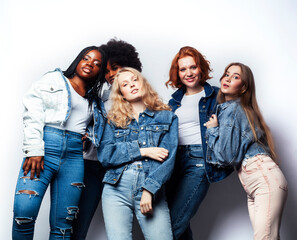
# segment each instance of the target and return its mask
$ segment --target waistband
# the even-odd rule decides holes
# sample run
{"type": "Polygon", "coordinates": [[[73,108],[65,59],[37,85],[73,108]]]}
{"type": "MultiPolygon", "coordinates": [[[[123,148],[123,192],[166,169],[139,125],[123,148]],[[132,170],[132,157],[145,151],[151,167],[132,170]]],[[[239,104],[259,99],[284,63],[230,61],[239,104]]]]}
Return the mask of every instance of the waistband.
{"type": "Polygon", "coordinates": [[[84,136],[82,134],[67,130],[63,130],[56,128],[48,126],[46,126],[44,127],[44,131],[45,131],[58,134],[64,136],[65,135],[76,138],[80,139],[84,136]]]}
{"type": "Polygon", "coordinates": [[[193,144],[191,145],[180,145],[178,146],[178,150],[183,151],[188,151],[186,150],[195,151],[201,151],[199,150],[203,151],[203,149],[202,144],[193,144]]]}

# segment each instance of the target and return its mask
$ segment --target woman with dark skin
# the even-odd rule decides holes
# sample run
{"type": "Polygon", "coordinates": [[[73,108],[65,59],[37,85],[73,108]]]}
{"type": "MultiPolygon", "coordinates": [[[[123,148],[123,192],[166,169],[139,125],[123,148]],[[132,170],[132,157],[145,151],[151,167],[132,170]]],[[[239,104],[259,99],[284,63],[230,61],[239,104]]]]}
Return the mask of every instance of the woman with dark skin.
{"type": "MultiPolygon", "coordinates": [[[[24,158],[17,182],[14,206],[14,219],[12,236],[14,240],[25,240],[33,239],[35,222],[44,195],[48,186],[51,185],[50,230],[50,239],[70,239],[70,234],[72,230],[72,222],[78,210],[78,206],[83,180],[84,167],[82,153],[82,139],[92,118],[94,129],[98,129],[103,118],[100,114],[100,100],[97,96],[103,85],[106,62],[104,53],[95,46],[91,46],[82,50],[67,70],[63,72],[59,69],[46,73],[39,81],[35,82],[25,96],[23,101],[25,108],[23,120],[24,124],[24,141],[23,146],[24,158]]],[[[98,136],[94,142],[98,142],[101,136],[98,136]]]]}
{"type": "MultiPolygon", "coordinates": [[[[72,240],[82,240],[86,238],[89,227],[94,214],[100,201],[103,187],[102,181],[105,173],[105,171],[97,157],[97,150],[95,146],[89,142],[86,144],[84,154],[84,166],[85,164],[84,183],[85,187],[83,188],[79,206],[79,213],[73,224],[73,233],[71,237],[72,240]]],[[[112,39],[105,44],[100,46],[100,49],[106,53],[108,60],[105,74],[105,78],[109,85],[109,88],[103,91],[102,100],[104,103],[104,108],[103,110],[105,113],[110,109],[111,103],[109,96],[112,84],[116,74],[122,67],[132,67],[140,71],[141,71],[142,65],[138,57],[138,53],[132,45],[124,41],[112,39]]]]}

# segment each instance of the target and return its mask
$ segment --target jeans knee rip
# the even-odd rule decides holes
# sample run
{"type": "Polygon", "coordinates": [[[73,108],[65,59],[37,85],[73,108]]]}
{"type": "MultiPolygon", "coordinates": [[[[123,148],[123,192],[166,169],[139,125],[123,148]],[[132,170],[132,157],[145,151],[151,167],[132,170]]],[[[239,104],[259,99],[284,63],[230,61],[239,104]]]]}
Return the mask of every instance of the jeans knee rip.
{"type": "Polygon", "coordinates": [[[71,214],[71,216],[66,217],[66,219],[71,221],[75,218],[77,218],[77,214],[79,213],[79,208],[74,206],[72,207],[67,207],[67,212],[70,216],[71,214]]]}
{"type": "Polygon", "coordinates": [[[36,191],[30,190],[20,190],[16,192],[16,195],[25,194],[29,195],[29,197],[30,199],[32,195],[35,197],[39,195],[36,191]]]}
{"type": "Polygon", "coordinates": [[[33,221],[33,218],[29,217],[16,217],[15,220],[18,225],[21,225],[25,223],[29,223],[33,221]]]}
{"type": "MultiPolygon", "coordinates": [[[[32,180],[29,178],[31,177],[27,176],[22,176],[24,177],[20,177],[20,179],[23,179],[23,183],[26,184],[26,179],[32,180]]],[[[36,178],[32,179],[34,181],[40,181],[40,179],[39,178],[36,178]]]]}
{"type": "Polygon", "coordinates": [[[81,188],[85,187],[84,183],[80,182],[76,183],[71,183],[72,186],[77,187],[80,191],[81,188]]]}
{"type": "Polygon", "coordinates": [[[63,240],[67,231],[70,231],[71,235],[73,232],[72,227],[70,228],[58,228],[61,233],[62,233],[63,237],[63,240]]]}

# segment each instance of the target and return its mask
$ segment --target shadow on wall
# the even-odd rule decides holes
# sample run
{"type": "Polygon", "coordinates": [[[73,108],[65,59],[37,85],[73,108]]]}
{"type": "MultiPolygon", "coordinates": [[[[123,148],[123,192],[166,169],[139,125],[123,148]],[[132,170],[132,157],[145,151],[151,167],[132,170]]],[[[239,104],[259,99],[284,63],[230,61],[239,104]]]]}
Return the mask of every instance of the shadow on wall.
{"type": "MultiPolygon", "coordinates": [[[[194,239],[211,240],[221,240],[225,239],[232,240],[245,239],[249,240],[253,238],[252,233],[252,227],[248,215],[246,195],[240,183],[236,171],[233,174],[223,181],[211,184],[209,191],[200,208],[194,218],[192,219],[191,224],[194,239]]],[[[293,240],[297,234],[297,229],[295,225],[296,216],[295,212],[297,201],[289,195],[283,216],[281,231],[281,238],[287,240],[293,240]]],[[[102,213],[100,204],[98,208],[90,227],[87,240],[103,240],[107,239],[105,231],[102,213]]],[[[140,240],[144,240],[143,236],[136,220],[134,218],[133,239],[140,240]]]]}

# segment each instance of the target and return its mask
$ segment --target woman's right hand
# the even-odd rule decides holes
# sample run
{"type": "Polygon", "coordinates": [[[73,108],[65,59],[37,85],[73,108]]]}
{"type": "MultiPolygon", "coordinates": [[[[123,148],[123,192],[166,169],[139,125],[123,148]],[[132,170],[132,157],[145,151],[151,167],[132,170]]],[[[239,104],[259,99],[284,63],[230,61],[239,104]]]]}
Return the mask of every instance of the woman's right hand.
{"type": "Polygon", "coordinates": [[[40,171],[43,171],[44,169],[44,157],[42,156],[36,156],[32,157],[27,157],[23,165],[24,175],[25,177],[30,170],[31,170],[31,172],[30,179],[34,179],[35,172],[38,179],[40,176],[40,171]]]}
{"type": "Polygon", "coordinates": [[[164,162],[168,156],[169,152],[167,149],[160,147],[151,147],[147,148],[140,148],[140,152],[142,157],[148,157],[155,160],[160,162],[164,162]]]}

